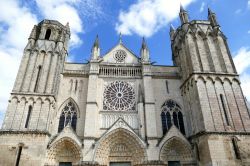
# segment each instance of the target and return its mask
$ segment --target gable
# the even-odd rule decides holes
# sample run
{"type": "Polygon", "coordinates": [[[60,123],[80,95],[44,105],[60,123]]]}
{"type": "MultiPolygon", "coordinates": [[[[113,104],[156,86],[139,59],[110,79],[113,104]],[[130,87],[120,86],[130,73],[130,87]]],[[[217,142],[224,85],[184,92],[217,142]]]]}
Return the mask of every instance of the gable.
{"type": "Polygon", "coordinates": [[[135,64],[139,63],[139,58],[135,55],[127,48],[121,43],[120,43],[113,48],[106,54],[103,57],[103,62],[106,63],[110,63],[127,64],[135,64]]]}

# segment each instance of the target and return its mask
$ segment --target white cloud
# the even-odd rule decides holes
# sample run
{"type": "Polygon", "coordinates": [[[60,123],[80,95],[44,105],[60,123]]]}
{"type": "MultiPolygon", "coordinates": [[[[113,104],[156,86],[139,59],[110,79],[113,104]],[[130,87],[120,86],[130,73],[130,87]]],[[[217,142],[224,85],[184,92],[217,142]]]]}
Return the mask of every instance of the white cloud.
{"type": "Polygon", "coordinates": [[[202,12],[204,11],[205,3],[206,2],[202,2],[201,6],[200,7],[199,11],[202,12]]]}
{"type": "Polygon", "coordinates": [[[71,30],[71,36],[70,45],[73,46],[77,46],[81,44],[82,42],[78,34],[83,32],[83,24],[76,7],[73,6],[81,1],[77,0],[52,0],[54,1],[48,0],[36,0],[37,4],[37,5],[42,13],[46,19],[52,19],[57,20],[63,24],[65,25],[68,21],[69,22],[71,30]]]}
{"type": "MultiPolygon", "coordinates": [[[[30,12],[28,8],[20,6],[17,0],[10,0],[6,1],[0,1],[0,12],[1,10],[0,18],[0,27],[1,31],[0,36],[0,79],[1,77],[0,86],[0,110],[1,114],[6,111],[7,106],[8,102],[7,102],[11,91],[21,58],[23,50],[26,44],[27,39],[32,28],[34,24],[38,23],[36,16],[30,12]]],[[[2,118],[0,118],[0,126],[2,122],[2,118]]]]}
{"type": "Polygon", "coordinates": [[[243,47],[239,49],[233,59],[238,73],[241,74],[247,70],[250,66],[250,49],[246,47],[243,47]]]}
{"type": "Polygon", "coordinates": [[[36,0],[37,5],[39,9],[43,16],[47,19],[52,19],[57,20],[63,24],[65,25],[68,21],[69,23],[71,32],[70,47],[71,48],[77,46],[79,46],[82,42],[81,37],[80,39],[80,34],[84,32],[83,20],[80,18],[84,18],[86,20],[89,18],[94,19],[98,18],[100,16],[104,16],[104,14],[102,11],[102,2],[99,0],[36,0]]]}
{"type": "Polygon", "coordinates": [[[237,70],[240,75],[241,83],[241,84],[243,91],[244,94],[247,98],[249,102],[250,100],[250,69],[250,49],[246,47],[243,47],[239,49],[233,59],[237,70]]]}
{"type": "Polygon", "coordinates": [[[241,86],[243,90],[244,95],[245,95],[248,101],[250,101],[250,87],[249,89],[250,85],[250,73],[243,73],[240,77],[241,82],[241,86]]]}
{"type": "Polygon", "coordinates": [[[117,33],[121,33],[125,35],[130,35],[134,33],[139,35],[142,36],[149,37],[173,20],[178,16],[180,5],[181,4],[185,7],[195,0],[139,0],[134,4],[129,7],[128,11],[120,11],[119,17],[119,21],[116,25],[116,29],[117,33]]]}
{"type": "Polygon", "coordinates": [[[249,10],[250,8],[250,0],[248,0],[247,6],[249,10]]]}
{"type": "Polygon", "coordinates": [[[38,23],[37,17],[39,15],[48,19],[55,19],[59,21],[64,24],[68,22],[70,23],[71,33],[71,37],[70,46],[79,46],[82,42],[79,36],[79,34],[83,32],[83,24],[80,16],[81,13],[83,18],[96,18],[102,14],[101,6],[101,2],[98,0],[37,0],[31,1],[35,3],[22,3],[18,0],[8,0],[6,1],[0,0],[0,12],[1,10],[0,19],[0,126],[1,126],[3,118],[2,116],[6,110],[10,93],[12,89],[21,59],[23,52],[23,50],[27,42],[27,39],[31,31],[33,26],[38,23]],[[37,6],[41,13],[35,10],[37,6]],[[78,12],[80,10],[80,14],[78,12]]]}
{"type": "Polygon", "coordinates": [[[247,33],[250,34],[250,30],[249,29],[247,33]]]}

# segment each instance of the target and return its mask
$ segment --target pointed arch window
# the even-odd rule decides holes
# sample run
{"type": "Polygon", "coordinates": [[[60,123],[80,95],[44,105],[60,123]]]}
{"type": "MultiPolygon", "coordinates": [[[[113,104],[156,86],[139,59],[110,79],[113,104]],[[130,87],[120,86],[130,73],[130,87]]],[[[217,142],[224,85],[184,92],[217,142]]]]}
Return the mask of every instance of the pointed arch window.
{"type": "Polygon", "coordinates": [[[65,126],[67,126],[69,123],[73,129],[76,130],[77,118],[77,113],[76,108],[72,101],[69,101],[64,107],[60,116],[59,121],[58,132],[61,132],[65,126]]]}
{"type": "Polygon", "coordinates": [[[38,90],[38,86],[41,73],[42,66],[40,65],[39,64],[38,69],[35,85],[34,90],[34,92],[37,92],[38,90]]]}
{"type": "Polygon", "coordinates": [[[51,29],[47,29],[45,35],[45,40],[49,40],[50,38],[51,33],[51,29]]]}
{"type": "Polygon", "coordinates": [[[170,128],[173,124],[181,131],[181,133],[185,135],[185,129],[184,125],[183,114],[182,114],[180,105],[173,100],[169,99],[171,100],[167,100],[162,106],[162,111],[161,115],[162,125],[163,134],[165,134],[170,128]]]}
{"type": "Polygon", "coordinates": [[[18,147],[17,155],[16,159],[15,166],[19,166],[20,161],[21,157],[21,155],[23,147],[20,145],[18,147]]]}
{"type": "Polygon", "coordinates": [[[29,123],[32,110],[32,106],[30,105],[28,109],[28,112],[25,124],[25,128],[28,128],[29,123]]]}

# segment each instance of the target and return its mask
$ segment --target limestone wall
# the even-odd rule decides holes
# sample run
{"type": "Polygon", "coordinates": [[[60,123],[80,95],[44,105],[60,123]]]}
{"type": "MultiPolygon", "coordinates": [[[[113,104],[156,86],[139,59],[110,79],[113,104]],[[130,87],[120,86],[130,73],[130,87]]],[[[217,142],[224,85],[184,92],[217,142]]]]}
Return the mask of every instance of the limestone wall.
{"type": "Polygon", "coordinates": [[[61,75],[61,80],[62,80],[59,87],[58,99],[56,105],[56,109],[55,114],[53,114],[52,120],[53,126],[52,135],[57,134],[58,130],[59,118],[61,114],[62,110],[69,100],[73,100],[75,102],[77,111],[78,114],[76,131],[79,136],[83,136],[84,130],[85,118],[86,102],[88,83],[88,78],[86,77],[77,77],[73,76],[61,75]]]}
{"type": "Polygon", "coordinates": [[[6,112],[2,127],[3,130],[35,130],[48,131],[50,127],[51,117],[54,111],[53,106],[54,102],[54,98],[50,96],[18,95],[12,95],[6,112]],[[28,121],[28,113],[31,106],[31,111],[30,116],[28,121]],[[24,125],[27,123],[27,126],[24,125]]]}
{"type": "Polygon", "coordinates": [[[192,79],[184,85],[182,87],[182,93],[184,96],[186,107],[190,109],[192,119],[200,119],[198,120],[192,121],[193,133],[196,133],[202,131],[228,131],[232,130],[239,131],[249,131],[249,116],[246,105],[239,83],[235,77],[219,77],[215,75],[200,77],[202,76],[192,77],[195,79],[192,79]]]}
{"type": "Polygon", "coordinates": [[[249,135],[241,135],[235,134],[237,135],[225,134],[220,135],[214,134],[210,134],[212,135],[205,135],[195,139],[198,141],[199,160],[198,160],[200,165],[208,165],[229,166],[227,165],[234,166],[248,165],[250,164],[250,160],[249,159],[250,153],[249,149],[250,139],[249,135]],[[235,138],[237,143],[237,147],[239,151],[239,155],[240,157],[241,158],[237,159],[234,146],[232,142],[232,138],[235,138]]]}
{"type": "Polygon", "coordinates": [[[0,137],[0,165],[3,166],[11,166],[15,165],[16,160],[17,156],[18,146],[22,146],[22,151],[19,164],[21,166],[42,166],[44,162],[46,154],[46,143],[48,139],[47,135],[41,134],[17,134],[5,133],[5,134],[1,132],[0,137]]]}

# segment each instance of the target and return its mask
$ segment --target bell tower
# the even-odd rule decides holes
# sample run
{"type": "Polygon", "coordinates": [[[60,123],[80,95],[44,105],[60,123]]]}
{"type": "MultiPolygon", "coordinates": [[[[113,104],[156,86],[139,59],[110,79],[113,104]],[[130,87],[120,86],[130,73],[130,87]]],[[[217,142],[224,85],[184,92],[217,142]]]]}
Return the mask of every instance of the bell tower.
{"type": "Polygon", "coordinates": [[[64,26],[56,21],[49,20],[45,20],[34,26],[28,40],[28,43],[24,50],[24,54],[22,60],[18,73],[13,92],[26,92],[33,93],[54,94],[58,91],[56,86],[58,79],[58,75],[62,70],[63,64],[65,60],[67,53],[67,48],[68,42],[70,35],[69,25],[64,26]]]}
{"type": "MultiPolygon", "coordinates": [[[[239,77],[235,68],[229,48],[228,49],[227,39],[221,30],[215,14],[208,8],[208,20],[198,20],[188,21],[188,14],[181,6],[180,17],[182,25],[178,29],[170,28],[170,33],[173,61],[175,65],[180,67],[181,83],[182,81],[180,88],[183,96],[184,104],[187,109],[191,128],[189,132],[192,141],[199,152],[203,154],[209,154],[200,159],[201,165],[206,165],[206,162],[216,163],[221,161],[212,154],[218,154],[212,149],[223,150],[223,147],[217,146],[216,148],[216,143],[227,144],[228,147],[235,145],[235,138],[233,141],[231,136],[239,136],[239,132],[250,132],[250,121],[246,103],[240,86],[239,77]],[[210,140],[211,137],[218,139],[220,138],[222,142],[218,141],[210,140]],[[199,141],[201,137],[203,137],[203,142],[199,141]]],[[[236,155],[238,150],[234,150],[236,155]]],[[[231,154],[235,157],[234,153],[231,154]]]]}
{"type": "Polygon", "coordinates": [[[45,20],[34,26],[28,39],[28,43],[24,50],[22,59],[17,76],[11,95],[4,122],[3,123],[3,129],[20,129],[45,130],[49,130],[49,119],[50,111],[55,100],[59,85],[60,77],[67,54],[67,49],[70,33],[69,25],[63,25],[57,21],[51,20],[45,20]]]}

